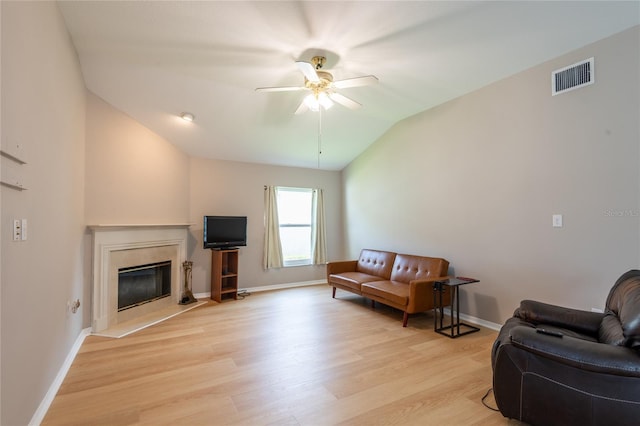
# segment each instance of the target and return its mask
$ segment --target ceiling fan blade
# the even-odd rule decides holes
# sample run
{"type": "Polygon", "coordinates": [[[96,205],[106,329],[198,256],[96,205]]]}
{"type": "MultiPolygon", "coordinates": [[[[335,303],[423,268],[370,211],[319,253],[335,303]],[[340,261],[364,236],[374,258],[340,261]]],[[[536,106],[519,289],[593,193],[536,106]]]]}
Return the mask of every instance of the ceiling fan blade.
{"type": "Polygon", "coordinates": [[[302,114],[309,110],[309,109],[306,103],[303,101],[297,109],[294,114],[297,115],[302,114]]]}
{"type": "Polygon", "coordinates": [[[333,86],[340,89],[345,88],[352,87],[356,87],[375,84],[378,82],[378,78],[372,75],[367,76],[359,77],[341,80],[335,81],[333,82],[333,86]]]}
{"type": "Polygon", "coordinates": [[[338,93],[330,93],[328,95],[331,100],[344,106],[351,109],[357,109],[363,106],[359,103],[345,96],[338,93]]]}
{"type": "Polygon", "coordinates": [[[312,82],[319,82],[320,80],[316,72],[316,71],[311,63],[301,61],[297,61],[296,64],[301,72],[302,72],[307,79],[308,80],[312,82]]]}
{"type": "Polygon", "coordinates": [[[293,86],[284,86],[280,87],[264,87],[256,88],[255,91],[262,92],[273,92],[292,91],[296,91],[303,90],[307,89],[305,87],[293,86]]]}

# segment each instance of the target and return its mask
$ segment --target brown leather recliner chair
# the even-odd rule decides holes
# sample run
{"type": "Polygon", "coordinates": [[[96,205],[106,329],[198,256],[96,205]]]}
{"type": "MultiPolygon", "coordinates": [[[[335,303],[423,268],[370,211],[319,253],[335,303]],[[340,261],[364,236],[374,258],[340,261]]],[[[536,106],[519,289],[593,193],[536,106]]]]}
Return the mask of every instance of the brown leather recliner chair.
{"type": "Polygon", "coordinates": [[[607,297],[605,313],[595,313],[525,300],[501,329],[492,349],[493,389],[498,408],[505,417],[516,419],[534,425],[640,425],[640,271],[632,270],[620,276],[607,297]]]}

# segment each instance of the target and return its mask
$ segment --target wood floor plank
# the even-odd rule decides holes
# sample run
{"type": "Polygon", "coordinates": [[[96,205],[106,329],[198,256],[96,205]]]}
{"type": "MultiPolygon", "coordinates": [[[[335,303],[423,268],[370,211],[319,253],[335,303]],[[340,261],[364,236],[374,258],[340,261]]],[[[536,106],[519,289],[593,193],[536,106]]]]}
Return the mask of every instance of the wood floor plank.
{"type": "Polygon", "coordinates": [[[372,310],[368,300],[342,291],[333,300],[328,285],[315,286],[258,293],[241,300],[208,304],[119,339],[90,336],[86,338],[44,420],[42,425],[100,424],[117,425],[351,425],[395,424],[408,425],[501,425],[514,424],[482,404],[480,399],[491,386],[490,350],[497,333],[486,329],[454,340],[433,332],[433,318],[430,313],[412,315],[406,328],[401,327],[402,312],[378,304],[372,310]]]}

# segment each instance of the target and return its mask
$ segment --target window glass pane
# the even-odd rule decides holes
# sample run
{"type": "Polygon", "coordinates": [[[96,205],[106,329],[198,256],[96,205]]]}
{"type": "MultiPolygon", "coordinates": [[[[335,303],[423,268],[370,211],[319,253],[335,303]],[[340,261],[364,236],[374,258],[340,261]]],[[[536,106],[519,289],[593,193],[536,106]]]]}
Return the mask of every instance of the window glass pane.
{"type": "Polygon", "coordinates": [[[312,189],[290,188],[285,188],[279,187],[277,194],[278,211],[280,226],[280,234],[284,266],[303,265],[311,263],[311,229],[312,207],[312,189]]]}
{"type": "Polygon", "coordinates": [[[311,244],[310,246],[311,231],[310,227],[307,226],[303,227],[280,227],[280,234],[282,246],[283,258],[285,264],[292,262],[298,263],[308,261],[310,261],[311,255],[311,244]]]}
{"type": "Polygon", "coordinates": [[[279,188],[278,191],[278,213],[280,224],[311,224],[311,211],[312,195],[311,190],[307,190],[291,189],[291,190],[279,188]]]}

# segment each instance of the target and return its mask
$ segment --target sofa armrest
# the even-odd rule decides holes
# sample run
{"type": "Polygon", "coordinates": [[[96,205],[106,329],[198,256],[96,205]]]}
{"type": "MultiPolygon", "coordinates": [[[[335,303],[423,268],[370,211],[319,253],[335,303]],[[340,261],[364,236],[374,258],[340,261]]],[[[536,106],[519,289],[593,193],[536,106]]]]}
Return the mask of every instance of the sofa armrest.
{"type": "Polygon", "coordinates": [[[576,331],[587,335],[597,336],[600,325],[604,316],[602,313],[591,312],[558,306],[530,300],[523,300],[514,315],[519,318],[534,325],[541,324],[547,324],[576,331]]]}
{"type": "Polygon", "coordinates": [[[433,283],[437,281],[442,281],[451,277],[445,276],[443,277],[437,277],[426,279],[411,280],[409,283],[409,300],[407,308],[407,312],[410,313],[422,312],[433,308],[433,283]]]}
{"type": "Polygon", "coordinates": [[[594,342],[565,335],[559,337],[540,333],[534,328],[523,326],[514,326],[510,332],[510,343],[521,349],[566,365],[585,370],[601,373],[625,376],[640,377],[640,354],[636,350],[625,347],[594,342]]]}
{"type": "Polygon", "coordinates": [[[345,272],[352,272],[356,271],[357,265],[358,260],[352,260],[348,261],[344,261],[330,262],[326,264],[327,272],[327,280],[331,274],[337,274],[345,272]]]}

